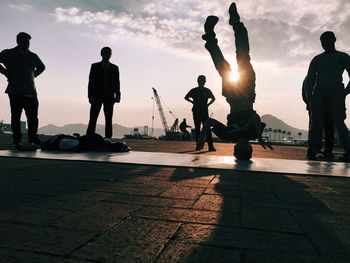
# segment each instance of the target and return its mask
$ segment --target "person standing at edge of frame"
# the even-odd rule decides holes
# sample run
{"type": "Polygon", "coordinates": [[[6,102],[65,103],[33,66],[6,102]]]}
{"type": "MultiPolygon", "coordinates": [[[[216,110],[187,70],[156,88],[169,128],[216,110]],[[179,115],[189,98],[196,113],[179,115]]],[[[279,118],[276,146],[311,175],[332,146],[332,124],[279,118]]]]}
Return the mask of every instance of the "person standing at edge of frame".
{"type": "Polygon", "coordinates": [[[342,158],[343,162],[350,162],[350,138],[348,129],[345,123],[346,115],[346,105],[345,103],[346,97],[350,92],[350,80],[345,89],[342,76],[345,69],[350,77],[350,56],[343,52],[337,51],[335,47],[336,38],[334,32],[327,31],[321,34],[320,39],[324,52],[314,57],[310,63],[306,81],[306,101],[310,104],[311,114],[311,124],[309,136],[309,147],[318,158],[323,158],[324,154],[320,152],[319,145],[321,145],[323,124],[324,116],[325,112],[330,111],[335,126],[339,135],[339,137],[345,152],[342,158]]]}
{"type": "Polygon", "coordinates": [[[0,66],[0,72],[6,76],[8,81],[8,85],[6,91],[9,97],[11,110],[11,126],[13,134],[13,142],[17,150],[23,150],[21,127],[21,116],[23,109],[27,117],[28,127],[28,141],[35,149],[40,147],[40,141],[37,134],[38,130],[38,110],[39,104],[34,79],[40,75],[45,70],[45,66],[37,54],[33,53],[29,49],[31,37],[28,33],[20,32],[16,38],[17,45],[15,48],[3,50],[0,54],[0,62],[6,67],[0,66]]]}

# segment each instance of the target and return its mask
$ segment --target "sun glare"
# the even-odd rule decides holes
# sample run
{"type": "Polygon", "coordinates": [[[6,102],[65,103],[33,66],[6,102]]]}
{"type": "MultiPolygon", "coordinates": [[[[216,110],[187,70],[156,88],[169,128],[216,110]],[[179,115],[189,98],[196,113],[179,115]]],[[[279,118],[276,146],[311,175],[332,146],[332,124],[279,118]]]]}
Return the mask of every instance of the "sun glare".
{"type": "Polygon", "coordinates": [[[230,81],[235,82],[237,82],[239,79],[239,74],[236,70],[232,70],[229,75],[229,77],[230,81]]]}

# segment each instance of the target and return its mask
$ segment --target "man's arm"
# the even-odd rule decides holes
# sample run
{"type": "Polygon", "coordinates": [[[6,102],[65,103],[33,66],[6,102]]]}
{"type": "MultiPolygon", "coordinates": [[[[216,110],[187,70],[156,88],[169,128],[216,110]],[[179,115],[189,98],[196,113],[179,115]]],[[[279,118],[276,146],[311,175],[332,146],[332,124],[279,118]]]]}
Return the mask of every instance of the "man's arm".
{"type": "Polygon", "coordinates": [[[94,69],[93,64],[92,64],[90,69],[88,85],[88,94],[89,102],[91,105],[94,101],[95,96],[94,87],[94,69]]]}
{"type": "Polygon", "coordinates": [[[265,142],[263,138],[262,139],[262,134],[263,132],[261,120],[259,116],[255,113],[252,117],[253,124],[256,132],[258,141],[261,146],[265,149],[268,148],[272,150],[274,150],[273,149],[272,145],[268,142],[265,142]]]}
{"type": "Polygon", "coordinates": [[[119,103],[121,99],[120,84],[120,77],[119,70],[118,66],[116,66],[115,79],[116,77],[115,90],[115,102],[118,103],[119,103]]]}
{"type": "Polygon", "coordinates": [[[349,77],[349,81],[345,89],[345,93],[346,95],[350,94],[350,57],[348,54],[346,60],[345,66],[346,64],[345,68],[347,72],[349,77]]]}
{"type": "Polygon", "coordinates": [[[211,91],[210,92],[209,97],[209,101],[207,105],[208,107],[216,100],[215,97],[211,91]]]}
{"type": "Polygon", "coordinates": [[[34,77],[38,77],[45,69],[45,65],[44,64],[37,55],[36,57],[36,68],[34,72],[34,77]]]}
{"type": "Polygon", "coordinates": [[[316,77],[316,72],[315,57],[310,63],[308,71],[306,78],[305,93],[305,99],[307,103],[308,103],[312,95],[316,77]]]}
{"type": "MultiPolygon", "coordinates": [[[[0,64],[0,73],[4,75],[8,78],[8,74],[7,70],[4,66],[0,64]]],[[[0,53],[0,63],[4,63],[5,61],[5,55],[3,51],[1,52],[0,53]]]]}
{"type": "Polygon", "coordinates": [[[185,100],[193,104],[193,99],[191,94],[191,90],[190,92],[188,92],[184,98],[185,100]]]}
{"type": "Polygon", "coordinates": [[[7,69],[0,64],[0,73],[6,76],[6,78],[8,78],[8,74],[7,69]]]}

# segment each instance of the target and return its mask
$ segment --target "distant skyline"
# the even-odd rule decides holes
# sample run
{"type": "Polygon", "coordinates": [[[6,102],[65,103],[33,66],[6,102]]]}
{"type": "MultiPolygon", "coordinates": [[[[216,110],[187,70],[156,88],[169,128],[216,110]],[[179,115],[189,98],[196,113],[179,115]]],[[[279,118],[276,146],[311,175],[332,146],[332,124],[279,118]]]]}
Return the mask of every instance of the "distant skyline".
{"type": "MultiPolygon", "coordinates": [[[[0,1],[0,50],[15,47],[15,35],[23,30],[32,36],[30,49],[39,55],[47,67],[45,72],[36,81],[40,104],[39,111],[40,128],[50,123],[60,126],[71,123],[88,123],[89,107],[87,96],[87,82],[91,64],[100,60],[99,50],[104,46],[110,46],[113,51],[111,61],[119,66],[120,70],[122,101],[115,106],[113,122],[127,127],[151,125],[152,111],[152,87],[157,88],[166,111],[171,110],[179,119],[186,118],[192,123],[191,105],[183,99],[187,92],[196,85],[197,76],[203,74],[207,76],[207,87],[212,90],[218,100],[209,108],[215,118],[225,122],[229,108],[221,93],[221,82],[201,39],[204,21],[208,15],[217,15],[220,19],[216,31],[225,56],[231,64],[235,64],[235,50],[233,33],[228,23],[227,11],[230,1],[197,0],[122,0],[114,1],[102,0],[96,1],[90,0],[56,1],[34,0],[28,1],[0,1]]],[[[242,20],[248,28],[251,44],[252,63],[256,71],[257,79],[255,108],[260,115],[272,114],[295,128],[308,129],[308,116],[301,98],[301,85],[311,59],[323,51],[319,39],[320,34],[327,30],[334,31],[337,38],[336,49],[350,53],[350,0],[309,0],[306,5],[305,0],[241,0],[236,1],[242,20]]],[[[0,121],[10,122],[10,110],[8,98],[4,92],[7,84],[5,77],[0,75],[0,121]]],[[[155,106],[155,127],[162,127],[158,112],[155,106]]],[[[167,113],[168,124],[172,124],[174,118],[167,113]]],[[[344,84],[348,82],[348,75],[344,73],[344,84]]],[[[348,96],[346,108],[350,109],[350,100],[348,96]]],[[[105,123],[101,115],[99,123],[105,123]]],[[[349,117],[346,122],[350,127],[349,117]]]]}

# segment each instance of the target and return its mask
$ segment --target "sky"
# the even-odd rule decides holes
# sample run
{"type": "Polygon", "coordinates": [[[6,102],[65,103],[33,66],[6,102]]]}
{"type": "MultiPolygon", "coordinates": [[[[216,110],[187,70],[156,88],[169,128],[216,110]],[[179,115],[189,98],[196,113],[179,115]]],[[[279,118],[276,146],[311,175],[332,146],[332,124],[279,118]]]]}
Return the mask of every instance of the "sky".
{"type": "MultiPolygon", "coordinates": [[[[160,95],[169,125],[174,122],[174,118],[169,112],[180,119],[185,118],[192,124],[191,104],[185,101],[184,97],[189,90],[197,85],[197,75],[204,74],[207,78],[206,86],[211,89],[217,100],[209,109],[215,118],[225,123],[229,108],[221,92],[221,81],[201,38],[204,21],[208,15],[216,15],[220,19],[215,30],[225,57],[231,64],[232,68],[236,68],[234,38],[232,30],[228,23],[228,8],[231,1],[213,0],[78,0],[32,0],[28,1],[2,0],[0,4],[0,50],[15,47],[15,35],[23,30],[32,36],[30,50],[37,53],[46,66],[46,71],[36,79],[36,84],[40,103],[39,110],[40,127],[49,124],[62,125],[72,123],[87,123],[89,112],[87,93],[88,76],[91,64],[100,61],[100,49],[105,46],[111,47],[113,51],[111,62],[119,66],[122,97],[121,104],[115,104],[113,122],[130,127],[146,125],[152,126],[153,111],[155,116],[154,127],[162,127],[158,112],[152,99],[152,86],[156,89],[160,95]]],[[[308,115],[301,97],[301,86],[312,58],[323,51],[319,39],[321,33],[328,30],[334,31],[337,37],[336,48],[350,54],[350,0],[308,0],[306,5],[306,0],[236,0],[241,19],[249,31],[252,63],[256,73],[256,98],[255,109],[260,115],[271,114],[281,119],[291,126],[302,129],[308,129],[308,115]]],[[[4,92],[8,81],[0,74],[0,120],[10,122],[10,110],[8,98],[4,92]]],[[[348,83],[348,76],[344,72],[344,84],[348,83]]],[[[102,111],[98,123],[104,124],[102,111]]],[[[348,96],[346,108],[350,109],[350,100],[348,96]]],[[[346,123],[350,126],[349,118],[346,123]]]]}

